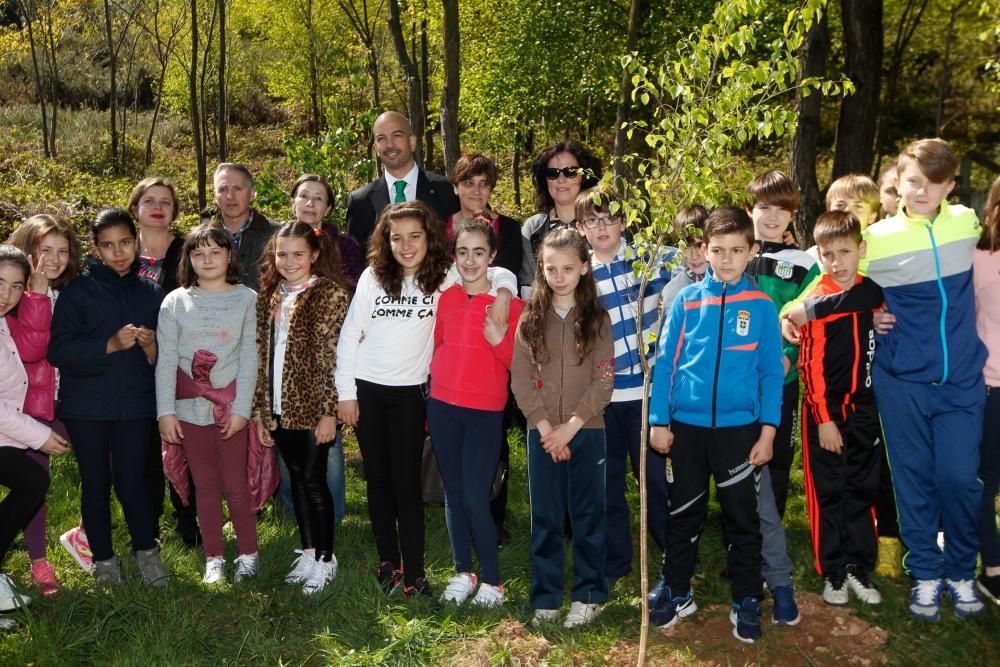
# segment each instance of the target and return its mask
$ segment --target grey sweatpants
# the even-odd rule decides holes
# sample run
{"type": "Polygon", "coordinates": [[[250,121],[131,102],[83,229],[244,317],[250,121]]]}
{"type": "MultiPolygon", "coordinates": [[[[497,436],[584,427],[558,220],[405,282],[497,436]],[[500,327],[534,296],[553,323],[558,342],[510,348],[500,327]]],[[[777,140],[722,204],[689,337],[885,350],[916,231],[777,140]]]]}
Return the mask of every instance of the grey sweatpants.
{"type": "Polygon", "coordinates": [[[773,590],[781,586],[791,586],[792,563],[788,553],[784,527],[777,509],[774,493],[771,484],[769,466],[763,465],[761,471],[758,494],[758,509],[762,542],[762,558],[763,562],[762,575],[769,589],[773,590]]]}

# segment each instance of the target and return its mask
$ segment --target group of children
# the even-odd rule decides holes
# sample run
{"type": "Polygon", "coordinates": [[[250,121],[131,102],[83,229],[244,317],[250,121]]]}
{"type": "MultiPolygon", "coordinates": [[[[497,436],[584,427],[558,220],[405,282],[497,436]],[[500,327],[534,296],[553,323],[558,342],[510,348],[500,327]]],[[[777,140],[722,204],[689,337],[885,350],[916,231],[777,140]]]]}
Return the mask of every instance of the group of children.
{"type": "MultiPolygon", "coordinates": [[[[258,294],[240,284],[233,237],[217,223],[204,223],[188,233],[178,257],[178,288],[167,294],[140,274],[139,233],[128,210],[104,209],[91,225],[92,254],[76,277],[79,246],[70,228],[50,218],[29,220],[0,252],[0,337],[7,371],[0,392],[0,482],[12,489],[0,507],[0,560],[22,527],[43,594],[58,588],[43,555],[47,457],[73,449],[81,470],[81,514],[99,583],[119,584],[122,569],[111,545],[111,483],[123,507],[135,562],[147,585],[165,585],[169,575],[159,556],[152,503],[143,483],[154,417],[165,448],[179,447],[195,488],[208,585],[224,580],[223,497],[237,536],[236,583],[255,576],[259,564],[255,512],[273,490],[264,471],[273,446],[287,468],[301,548],[285,581],[315,595],[336,576],[334,501],[326,481],[330,448],[342,423],[354,427],[362,455],[381,589],[409,596],[433,595],[424,570],[424,523],[420,473],[425,427],[429,430],[446,494],[445,513],[455,568],[440,599],[492,608],[504,603],[497,534],[488,508],[509,392],[526,418],[534,625],[558,621],[568,628],[591,622],[633,560],[624,480],[626,457],[638,474],[645,364],[654,362],[649,414],[649,528],[664,556],[661,580],[650,596],[651,621],[666,628],[697,611],[692,585],[713,476],[722,512],[735,637],[748,643],[760,638],[765,583],[774,600],[772,620],[788,626],[800,622],[783,524],[796,432],[800,432],[816,570],[824,579],[823,599],[831,604],[882,599],[869,576],[879,566],[898,568],[898,536],[910,551],[905,562],[915,580],[910,613],[936,620],[944,591],[961,617],[983,612],[973,577],[981,541],[984,565],[978,588],[997,600],[1000,558],[992,501],[1000,481],[996,395],[983,384],[1000,385],[996,264],[1000,259],[1000,183],[990,193],[984,234],[972,211],[945,201],[954,182],[955,158],[945,142],[924,139],[907,147],[884,190],[898,183],[900,205],[887,193],[888,219],[876,222],[880,189],[864,176],[834,182],[808,252],[786,241],[798,191],[781,172],[767,172],[749,184],[749,207],[688,208],[677,219],[683,262],[670,247],[643,256],[629,242],[607,194],[579,193],[574,228],[551,229],[540,241],[531,296],[521,302],[513,273],[494,266],[498,241],[489,220],[465,219],[448,232],[424,203],[405,202],[385,208],[369,241],[368,264],[356,282],[346,280],[342,254],[321,226],[300,219],[279,227],[261,256],[258,294]],[[566,532],[571,532],[574,574],[569,611],[562,617],[566,532]],[[633,266],[651,266],[645,282],[633,266]]],[[[7,575],[0,574],[0,610],[26,604],[7,575]]]]}

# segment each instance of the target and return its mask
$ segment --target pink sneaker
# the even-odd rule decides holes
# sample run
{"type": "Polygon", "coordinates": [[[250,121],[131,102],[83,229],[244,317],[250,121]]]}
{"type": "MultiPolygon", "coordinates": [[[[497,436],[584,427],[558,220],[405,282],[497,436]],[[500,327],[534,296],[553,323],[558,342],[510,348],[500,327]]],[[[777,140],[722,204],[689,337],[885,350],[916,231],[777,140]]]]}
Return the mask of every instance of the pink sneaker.
{"type": "Polygon", "coordinates": [[[79,527],[75,527],[64,533],[60,538],[60,542],[65,549],[74,559],[84,571],[90,573],[93,569],[93,558],[90,546],[85,534],[79,527]]]}
{"type": "Polygon", "coordinates": [[[60,587],[54,575],[53,569],[46,559],[37,562],[33,562],[31,566],[31,577],[33,582],[41,591],[43,596],[48,597],[57,593],[60,587]]]}

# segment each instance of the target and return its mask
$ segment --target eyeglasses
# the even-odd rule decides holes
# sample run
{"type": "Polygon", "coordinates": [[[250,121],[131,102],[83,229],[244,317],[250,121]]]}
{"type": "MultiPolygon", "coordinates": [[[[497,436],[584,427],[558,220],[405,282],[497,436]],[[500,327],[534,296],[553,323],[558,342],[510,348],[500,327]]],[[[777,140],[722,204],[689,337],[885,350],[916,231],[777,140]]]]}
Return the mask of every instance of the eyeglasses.
{"type": "Polygon", "coordinates": [[[568,166],[563,168],[547,167],[543,173],[548,180],[556,180],[561,173],[566,179],[572,179],[582,173],[582,168],[578,166],[568,166]]]}
{"type": "Polygon", "coordinates": [[[608,216],[583,219],[580,221],[586,228],[593,229],[602,225],[606,227],[609,227],[617,225],[621,222],[620,218],[615,218],[608,216]]]}
{"type": "Polygon", "coordinates": [[[317,204],[325,204],[327,200],[325,196],[315,196],[311,197],[307,195],[301,194],[296,195],[296,199],[306,204],[310,203],[317,204]]]}

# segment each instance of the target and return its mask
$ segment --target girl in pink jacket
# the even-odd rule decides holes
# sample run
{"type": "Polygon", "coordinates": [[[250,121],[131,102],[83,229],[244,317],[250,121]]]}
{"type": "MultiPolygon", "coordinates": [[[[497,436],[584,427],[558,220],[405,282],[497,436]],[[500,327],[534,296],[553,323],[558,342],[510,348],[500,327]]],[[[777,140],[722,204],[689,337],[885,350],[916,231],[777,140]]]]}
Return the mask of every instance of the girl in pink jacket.
{"type": "MultiPolygon", "coordinates": [[[[39,310],[46,313],[44,322],[36,318],[25,318],[26,303],[21,306],[22,316],[7,315],[8,326],[27,374],[28,382],[23,412],[49,426],[63,437],[67,437],[64,425],[55,419],[54,409],[57,384],[56,369],[47,361],[47,350],[50,334],[51,313],[60,290],[76,277],[80,261],[80,247],[76,235],[69,226],[50,215],[40,214],[29,218],[9,237],[8,242],[29,257],[36,270],[32,272],[25,300],[39,303],[39,310]]],[[[31,579],[46,597],[54,594],[60,589],[53,570],[46,558],[46,506],[44,502],[24,529],[25,542],[31,562],[31,579]]],[[[27,455],[48,471],[49,456],[30,449],[27,455]]],[[[74,528],[82,535],[85,544],[86,538],[82,530],[74,528]]]]}
{"type": "MultiPolygon", "coordinates": [[[[31,321],[47,331],[52,309],[43,295],[29,295],[23,300],[32,272],[28,259],[20,250],[8,244],[0,244],[0,485],[8,487],[9,492],[0,505],[0,567],[16,535],[26,525],[44,500],[50,482],[47,470],[29,459],[27,451],[36,450],[48,455],[66,452],[66,440],[23,412],[28,384],[28,377],[13,338],[10,323],[16,329],[31,321]],[[18,318],[6,319],[14,311],[18,318]]],[[[10,577],[0,570],[0,611],[9,611],[23,606],[31,600],[18,594],[10,577]]],[[[42,348],[48,343],[46,336],[35,336],[34,344],[43,337],[42,348]]]]}
{"type": "Polygon", "coordinates": [[[430,366],[431,384],[427,413],[432,442],[445,490],[445,513],[456,571],[441,597],[442,602],[460,605],[479,587],[470,604],[481,607],[501,607],[504,596],[499,574],[497,530],[490,511],[490,493],[503,441],[503,414],[508,395],[509,375],[516,327],[524,302],[512,299],[508,325],[497,325],[487,316],[495,298],[488,293],[492,285],[486,273],[498,250],[493,226],[480,218],[459,222],[454,229],[454,256],[462,282],[447,289],[440,298],[434,333],[434,355],[430,366]],[[472,543],[476,548],[480,569],[480,580],[472,571],[472,543]]]}

